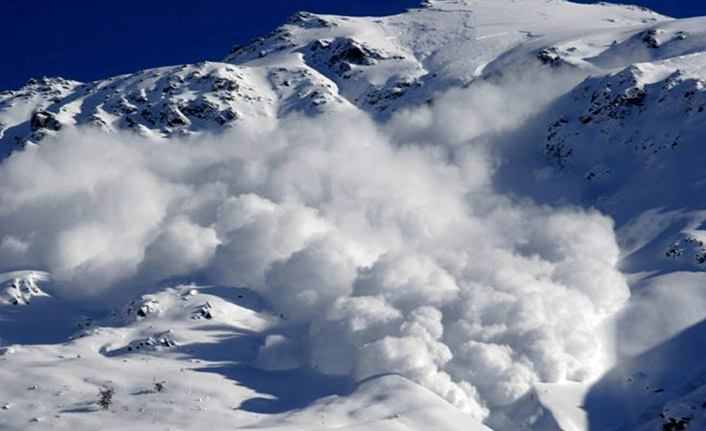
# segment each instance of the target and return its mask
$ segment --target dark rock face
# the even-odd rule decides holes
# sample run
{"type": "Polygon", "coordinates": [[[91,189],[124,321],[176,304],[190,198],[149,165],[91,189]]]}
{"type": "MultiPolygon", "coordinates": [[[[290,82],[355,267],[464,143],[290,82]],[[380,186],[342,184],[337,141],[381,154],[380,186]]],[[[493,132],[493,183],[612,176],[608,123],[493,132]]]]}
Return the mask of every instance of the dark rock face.
{"type": "Polygon", "coordinates": [[[130,352],[145,350],[152,351],[162,348],[169,348],[178,346],[178,343],[174,339],[171,331],[167,331],[161,334],[157,334],[143,339],[132,340],[125,348],[125,351],[130,352]]]}
{"type": "Polygon", "coordinates": [[[57,131],[61,129],[61,124],[56,118],[54,114],[49,112],[43,111],[37,111],[32,114],[30,122],[30,126],[32,131],[37,131],[41,129],[45,129],[57,131]]]}
{"type": "Polygon", "coordinates": [[[422,87],[423,83],[421,80],[413,79],[408,80],[402,80],[392,83],[385,87],[381,88],[377,88],[365,95],[365,102],[371,106],[375,106],[376,111],[383,111],[391,105],[382,102],[389,102],[401,98],[410,90],[418,89],[422,87]]]}
{"type": "Polygon", "coordinates": [[[311,13],[307,12],[298,12],[293,15],[287,20],[287,24],[294,25],[303,28],[326,28],[335,27],[336,24],[323,18],[311,13]]]}
{"type": "Polygon", "coordinates": [[[323,64],[337,75],[345,78],[353,70],[355,66],[371,66],[382,60],[389,59],[384,54],[350,38],[337,38],[333,40],[318,40],[312,43],[309,49],[316,62],[323,64]]]}
{"type": "Polygon", "coordinates": [[[640,34],[642,42],[649,48],[654,49],[660,48],[660,44],[656,38],[657,34],[657,29],[649,29],[640,34]]]}
{"type": "Polygon", "coordinates": [[[541,63],[552,68],[558,68],[564,66],[574,67],[574,65],[566,61],[563,56],[567,54],[567,52],[562,52],[559,48],[555,47],[550,47],[539,50],[535,56],[541,63]]]}
{"type": "Polygon", "coordinates": [[[235,110],[231,108],[228,108],[223,111],[216,117],[215,121],[221,125],[224,125],[230,122],[239,118],[238,114],[235,110]]]}
{"type": "Polygon", "coordinates": [[[664,431],[685,431],[689,429],[689,425],[692,419],[688,417],[677,418],[669,417],[663,417],[663,423],[662,427],[664,431]]]}
{"type": "Polygon", "coordinates": [[[170,127],[181,126],[188,126],[191,122],[181,111],[178,106],[174,103],[165,103],[160,112],[159,120],[163,123],[170,127]]]}
{"type": "Polygon", "coordinates": [[[547,133],[547,143],[545,144],[544,151],[548,158],[556,165],[562,168],[566,167],[567,162],[573,154],[573,150],[562,140],[556,141],[555,138],[563,126],[568,123],[568,120],[564,118],[559,118],[549,126],[547,133]]]}
{"type": "Polygon", "coordinates": [[[52,78],[45,77],[38,79],[30,78],[27,83],[26,86],[16,92],[19,96],[28,97],[32,95],[40,94],[48,96],[60,96],[62,92],[70,90],[76,83],[60,77],[54,77],[52,78]]]}
{"type": "Polygon", "coordinates": [[[216,114],[219,106],[204,96],[200,96],[198,99],[187,102],[181,110],[186,115],[194,118],[201,119],[213,118],[216,114]]]}

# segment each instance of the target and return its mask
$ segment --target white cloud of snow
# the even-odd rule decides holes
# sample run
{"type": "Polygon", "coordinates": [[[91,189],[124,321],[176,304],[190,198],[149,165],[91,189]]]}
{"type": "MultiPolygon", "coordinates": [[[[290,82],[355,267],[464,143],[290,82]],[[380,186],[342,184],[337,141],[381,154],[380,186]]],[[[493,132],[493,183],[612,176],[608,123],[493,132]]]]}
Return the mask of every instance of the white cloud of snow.
{"type": "Polygon", "coordinates": [[[57,294],[96,301],[134,292],[172,277],[199,277],[215,283],[249,287],[261,293],[284,317],[281,334],[271,334],[258,357],[264,368],[279,369],[306,364],[327,372],[362,378],[381,373],[399,373],[430,388],[473,415],[483,418],[489,408],[509,404],[525,393],[534,381],[584,380],[600,369],[601,345],[594,331],[604,318],[622,305],[629,295],[625,280],[615,266],[619,256],[611,220],[597,212],[573,208],[548,208],[502,195],[493,189],[492,176],[497,162],[489,135],[513,128],[551,99],[550,86],[531,82],[503,88],[488,83],[442,96],[434,106],[403,112],[383,127],[359,113],[289,118],[262,125],[259,129],[234,129],[219,136],[153,142],[126,133],[111,136],[83,129],[67,132],[13,155],[0,166],[0,261],[5,268],[39,267],[52,273],[57,294]]]}

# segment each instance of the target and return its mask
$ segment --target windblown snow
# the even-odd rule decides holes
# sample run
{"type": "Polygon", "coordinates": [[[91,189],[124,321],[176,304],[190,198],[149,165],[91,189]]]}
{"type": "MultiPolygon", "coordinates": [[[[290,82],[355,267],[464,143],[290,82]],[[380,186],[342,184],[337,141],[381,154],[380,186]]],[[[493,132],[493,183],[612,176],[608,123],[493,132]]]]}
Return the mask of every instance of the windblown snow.
{"type": "Polygon", "coordinates": [[[684,346],[703,338],[705,242],[700,143],[706,116],[706,20],[674,20],[634,6],[575,4],[561,0],[439,0],[391,17],[347,17],[299,13],[269,35],[233,49],[223,61],[161,68],[84,84],[59,78],[42,78],[0,95],[0,282],[0,429],[111,429],[201,429],[206,422],[217,429],[476,430],[687,430],[706,423],[706,414],[698,398],[706,384],[700,350],[684,346]],[[684,352],[677,366],[689,376],[674,378],[668,352],[684,352]]]}

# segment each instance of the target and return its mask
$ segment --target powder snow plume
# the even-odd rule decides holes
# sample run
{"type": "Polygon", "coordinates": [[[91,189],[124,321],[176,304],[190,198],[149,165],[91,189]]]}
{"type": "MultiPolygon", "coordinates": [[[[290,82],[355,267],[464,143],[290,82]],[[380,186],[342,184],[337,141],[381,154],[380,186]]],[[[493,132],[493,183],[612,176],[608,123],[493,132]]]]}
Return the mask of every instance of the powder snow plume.
{"type": "Polygon", "coordinates": [[[429,388],[480,420],[492,409],[512,403],[528,391],[533,383],[590,379],[606,365],[607,352],[596,328],[629,298],[625,277],[616,269],[619,253],[611,219],[595,211],[570,207],[552,208],[502,194],[494,190],[493,175],[499,161],[492,137],[520,124],[560,93],[554,76],[551,81],[523,80],[526,84],[496,86],[486,82],[440,96],[433,106],[403,111],[382,126],[355,110],[312,117],[294,116],[235,128],[220,135],[155,142],[130,133],[107,135],[76,127],[12,155],[0,165],[0,260],[4,269],[37,268],[51,272],[53,293],[99,305],[114,297],[139,294],[170,279],[191,278],[222,285],[249,287],[264,297],[285,318],[258,353],[258,365],[271,370],[311,365],[324,373],[348,375],[357,380],[384,373],[398,373],[429,388]]]}

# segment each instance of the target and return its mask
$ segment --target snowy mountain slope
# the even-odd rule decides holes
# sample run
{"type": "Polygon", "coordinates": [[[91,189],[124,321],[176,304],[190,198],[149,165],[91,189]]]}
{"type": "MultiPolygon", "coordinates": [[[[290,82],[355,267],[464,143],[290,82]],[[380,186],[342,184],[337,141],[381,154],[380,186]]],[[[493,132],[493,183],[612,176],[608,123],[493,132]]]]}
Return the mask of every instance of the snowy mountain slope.
{"type": "MultiPolygon", "coordinates": [[[[354,385],[344,379],[326,379],[311,370],[273,372],[267,373],[249,366],[267,335],[267,329],[281,319],[265,308],[253,293],[245,289],[186,286],[174,287],[124,304],[101,318],[74,318],[74,335],[60,343],[32,345],[23,343],[7,345],[0,355],[0,377],[3,383],[0,425],[5,430],[21,430],[31,426],[56,429],[121,429],[138,425],[144,429],[197,429],[207,425],[219,429],[288,429],[404,430],[440,426],[449,430],[488,430],[429,391],[397,376],[382,376],[354,385]],[[108,412],[96,405],[100,389],[114,390],[113,403],[108,412]]],[[[27,332],[61,330],[49,327],[37,315],[25,322],[27,332]]]]}
{"type": "Polygon", "coordinates": [[[314,114],[332,109],[345,109],[348,103],[386,118],[391,109],[426,102],[438,92],[468,83],[480,75],[496,73],[509,67],[521,68],[528,61],[556,62],[554,50],[568,50],[567,61],[591,65],[585,58],[601,56],[614,49],[611,38],[628,39],[666,18],[645,10],[604,5],[596,7],[560,2],[494,0],[490,2],[438,2],[397,16],[373,19],[297,14],[267,37],[236,48],[220,63],[204,63],[156,69],[87,84],[59,79],[32,80],[20,90],[4,92],[0,97],[0,146],[5,154],[26,142],[36,142],[65,125],[93,125],[105,130],[130,129],[155,138],[211,130],[216,131],[234,121],[263,116],[275,117],[298,111],[314,114]]]}
{"type": "Polygon", "coordinates": [[[706,353],[703,348],[705,334],[703,321],[663,343],[621,364],[601,379],[591,390],[586,399],[586,407],[592,420],[591,429],[634,429],[647,430],[670,429],[701,429],[705,426],[706,414],[703,397],[706,386],[703,358],[706,353]]]}
{"type": "MultiPolygon", "coordinates": [[[[612,216],[616,220],[622,252],[621,269],[631,275],[632,299],[618,318],[617,351],[622,356],[640,355],[618,366],[588,393],[590,429],[621,430],[699,429],[703,426],[702,399],[703,383],[699,365],[703,358],[702,352],[690,350],[702,343],[704,313],[703,242],[704,204],[701,198],[703,154],[704,69],[704,19],[666,22],[636,35],[591,61],[602,67],[613,67],[628,59],[637,61],[631,65],[589,77],[553,104],[542,117],[547,127],[540,131],[532,125],[529,130],[543,146],[543,151],[550,167],[529,166],[524,175],[534,176],[535,182],[531,189],[548,202],[564,201],[593,206],[612,216]]],[[[514,182],[523,175],[513,172],[514,182]]]]}
{"type": "Polygon", "coordinates": [[[558,0],[424,1],[423,7],[392,17],[358,18],[300,13],[269,35],[235,49],[221,62],[159,68],[86,84],[48,77],[0,95],[0,148],[7,159],[0,167],[0,250],[5,270],[38,266],[54,273],[11,272],[0,289],[1,399],[0,426],[24,430],[31,421],[60,429],[97,426],[196,429],[204,422],[239,429],[479,429],[543,431],[697,429],[703,419],[698,400],[704,390],[701,372],[691,373],[702,352],[692,348],[704,335],[704,205],[700,197],[706,72],[705,19],[675,20],[631,6],[580,5],[558,0]],[[213,281],[234,287],[170,286],[174,277],[213,281]],[[115,388],[115,404],[106,412],[96,406],[99,388],[115,388]],[[150,293],[105,314],[112,297],[146,291],[150,293]],[[623,383],[624,373],[645,377],[659,392],[623,383]],[[597,375],[615,362],[615,367],[592,387],[597,375]]]}
{"type": "Polygon", "coordinates": [[[55,79],[31,80],[29,84],[16,92],[10,92],[0,99],[3,129],[2,139],[7,150],[26,141],[38,142],[48,133],[53,133],[68,125],[92,125],[108,132],[118,129],[130,129],[140,134],[156,138],[206,130],[217,131],[237,120],[247,120],[254,117],[270,117],[301,109],[314,113],[324,110],[323,105],[329,102],[343,104],[342,100],[330,90],[330,85],[304,70],[294,68],[285,72],[268,68],[252,69],[217,63],[200,63],[195,65],[161,68],[87,84],[82,84],[55,79]],[[291,80],[299,100],[295,107],[288,108],[287,101],[291,96],[277,80],[291,80]],[[275,99],[282,98],[284,106],[279,113],[275,99]],[[270,86],[284,89],[277,96],[270,86]]]}

